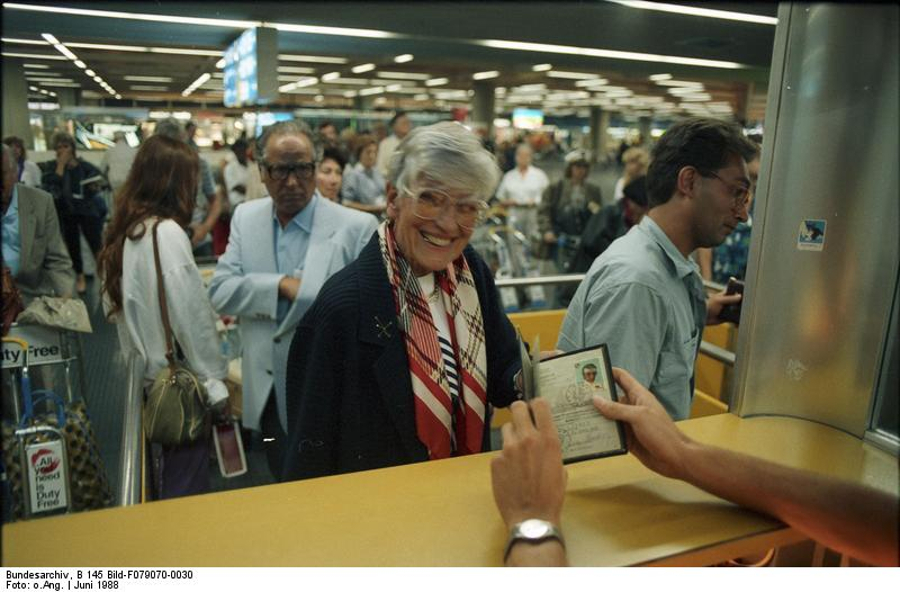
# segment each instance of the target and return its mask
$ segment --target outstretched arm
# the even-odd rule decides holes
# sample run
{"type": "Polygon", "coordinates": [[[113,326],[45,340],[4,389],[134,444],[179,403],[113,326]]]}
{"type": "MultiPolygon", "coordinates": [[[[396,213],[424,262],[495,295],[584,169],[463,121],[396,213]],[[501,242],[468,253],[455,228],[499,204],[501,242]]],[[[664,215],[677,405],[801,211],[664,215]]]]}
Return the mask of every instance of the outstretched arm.
{"type": "MultiPolygon", "coordinates": [[[[517,524],[529,519],[545,520],[559,527],[567,479],[567,475],[562,465],[561,446],[548,404],[542,398],[531,402],[531,414],[526,403],[518,401],[511,405],[512,422],[502,426],[504,449],[491,463],[492,482],[495,501],[508,530],[517,524]]],[[[510,566],[567,566],[565,549],[558,540],[550,539],[536,544],[518,542],[512,546],[505,562],[510,566]]]]}
{"type": "Polygon", "coordinates": [[[624,370],[614,369],[616,381],[624,392],[622,398],[626,405],[594,397],[595,405],[605,417],[626,422],[630,451],[647,467],[666,476],[681,479],[722,498],[773,516],[829,547],[866,562],[878,565],[898,565],[898,497],[853,483],[783,466],[747,455],[697,443],[683,434],[671,420],[656,398],[624,370]]]}

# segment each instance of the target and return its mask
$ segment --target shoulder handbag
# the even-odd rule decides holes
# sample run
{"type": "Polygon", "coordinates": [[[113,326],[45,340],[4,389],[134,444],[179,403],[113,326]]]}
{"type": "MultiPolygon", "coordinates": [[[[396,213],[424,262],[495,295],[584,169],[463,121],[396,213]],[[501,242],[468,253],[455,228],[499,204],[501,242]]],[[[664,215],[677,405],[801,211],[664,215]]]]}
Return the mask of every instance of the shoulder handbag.
{"type": "Polygon", "coordinates": [[[144,433],[150,442],[172,447],[184,445],[208,436],[210,419],[207,407],[207,392],[201,381],[185,364],[176,360],[172,332],[169,320],[159,253],[157,230],[159,222],[154,225],[152,235],[160,311],[166,339],[166,356],[168,363],[157,375],[144,403],[143,412],[144,433]]]}

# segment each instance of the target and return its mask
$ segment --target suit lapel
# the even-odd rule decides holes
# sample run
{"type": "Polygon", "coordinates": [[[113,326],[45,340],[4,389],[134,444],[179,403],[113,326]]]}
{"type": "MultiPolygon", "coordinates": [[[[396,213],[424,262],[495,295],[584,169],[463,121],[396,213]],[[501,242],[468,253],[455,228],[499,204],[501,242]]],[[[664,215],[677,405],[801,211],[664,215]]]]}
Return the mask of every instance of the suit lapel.
{"type": "Polygon", "coordinates": [[[312,229],[304,262],[303,276],[299,293],[276,332],[276,337],[280,337],[292,330],[312,303],[328,276],[331,269],[331,263],[335,247],[332,238],[337,229],[335,218],[330,210],[331,202],[320,196],[316,201],[316,208],[314,212],[312,229]]]}
{"type": "Polygon", "coordinates": [[[359,338],[362,343],[381,350],[374,365],[374,372],[381,396],[404,446],[411,458],[421,458],[428,452],[417,437],[413,397],[407,356],[403,336],[398,327],[393,293],[387,279],[376,233],[362,252],[357,262],[360,270],[359,278],[360,298],[359,338]]]}
{"type": "Polygon", "coordinates": [[[17,188],[17,192],[20,244],[20,269],[33,269],[40,266],[40,262],[33,267],[31,264],[32,249],[35,237],[36,214],[35,211],[35,199],[30,199],[28,187],[20,184],[17,188]]]}

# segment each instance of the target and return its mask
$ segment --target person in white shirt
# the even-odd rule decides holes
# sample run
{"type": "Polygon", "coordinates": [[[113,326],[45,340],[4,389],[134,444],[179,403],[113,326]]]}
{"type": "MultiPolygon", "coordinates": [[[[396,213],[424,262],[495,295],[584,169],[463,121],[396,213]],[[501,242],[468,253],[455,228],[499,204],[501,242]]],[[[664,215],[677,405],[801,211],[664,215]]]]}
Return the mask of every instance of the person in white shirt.
{"type": "MultiPolygon", "coordinates": [[[[193,255],[187,230],[193,209],[199,171],[198,156],[185,142],[155,134],[138,151],[131,171],[121,190],[119,204],[108,227],[98,267],[103,282],[102,293],[107,317],[117,323],[119,342],[125,359],[137,354],[142,362],[145,388],[151,386],[155,377],[167,365],[165,336],[159,304],[152,232],[157,227],[160,264],[172,332],[186,363],[207,388],[209,405],[220,408],[227,406],[228,395],[223,381],[227,374],[227,361],[221,354],[215,316],[205,292],[193,255]]],[[[152,447],[154,495],[159,500],[209,491],[209,438],[202,438],[195,443],[173,448],[152,447]]]]}
{"type": "Polygon", "coordinates": [[[27,159],[27,153],[23,139],[13,136],[9,136],[3,140],[3,143],[12,148],[14,157],[17,165],[17,181],[29,187],[33,187],[40,188],[42,174],[38,165],[34,162],[27,159]]]}
{"type": "Polygon", "coordinates": [[[377,161],[375,167],[383,177],[387,176],[391,157],[397,147],[412,129],[411,121],[405,112],[399,111],[391,118],[389,124],[393,134],[383,139],[378,146],[377,153],[377,161]]]}
{"type": "Polygon", "coordinates": [[[126,140],[124,132],[114,132],[115,145],[104,153],[101,166],[101,170],[109,182],[114,194],[117,193],[126,180],[137,152],[137,149],[129,145],[126,140]]]}
{"type": "Polygon", "coordinates": [[[236,159],[231,161],[224,167],[223,175],[228,197],[230,207],[231,211],[246,199],[249,170],[247,156],[247,143],[243,140],[236,140],[231,147],[236,159]]]}
{"type": "Polygon", "coordinates": [[[503,206],[509,208],[510,214],[510,224],[530,237],[537,232],[536,207],[540,204],[542,195],[549,185],[549,179],[545,173],[532,165],[533,151],[528,144],[523,143],[518,146],[515,153],[516,167],[505,174],[496,193],[497,198],[503,206]]]}

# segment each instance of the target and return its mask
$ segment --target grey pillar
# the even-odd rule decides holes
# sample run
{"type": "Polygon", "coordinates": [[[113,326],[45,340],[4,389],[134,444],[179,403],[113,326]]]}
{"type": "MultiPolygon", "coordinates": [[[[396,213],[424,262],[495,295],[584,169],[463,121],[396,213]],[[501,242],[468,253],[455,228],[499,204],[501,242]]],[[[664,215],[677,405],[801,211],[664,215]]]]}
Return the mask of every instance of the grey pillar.
{"type": "Polygon", "coordinates": [[[22,60],[13,58],[2,58],[2,137],[15,136],[22,138],[28,150],[32,150],[34,146],[29,120],[28,101],[28,86],[25,78],[22,60]]]}
{"type": "Polygon", "coordinates": [[[63,87],[55,88],[55,90],[60,107],[75,106],[79,104],[78,100],[80,94],[78,89],[63,87]]]}
{"type": "Polygon", "coordinates": [[[652,141],[651,134],[651,118],[646,116],[639,119],[639,129],[641,136],[643,146],[648,149],[652,141]]]}
{"type": "Polygon", "coordinates": [[[471,119],[474,124],[484,126],[490,138],[493,126],[495,103],[495,85],[490,81],[475,81],[473,84],[474,95],[472,99],[472,112],[471,119]]]}
{"type": "Polygon", "coordinates": [[[607,141],[607,132],[610,116],[609,112],[604,110],[597,106],[593,106],[590,111],[590,140],[589,144],[592,154],[592,163],[605,163],[605,148],[607,141]]]}

